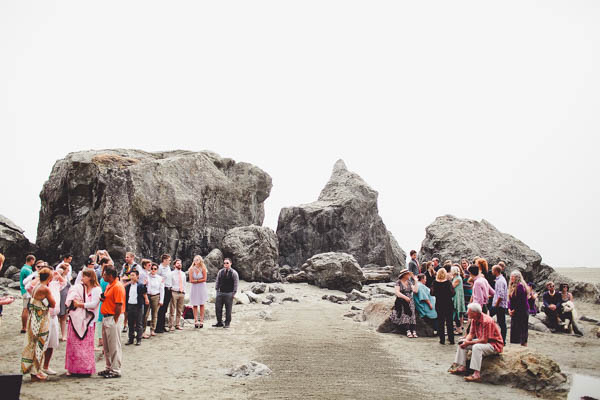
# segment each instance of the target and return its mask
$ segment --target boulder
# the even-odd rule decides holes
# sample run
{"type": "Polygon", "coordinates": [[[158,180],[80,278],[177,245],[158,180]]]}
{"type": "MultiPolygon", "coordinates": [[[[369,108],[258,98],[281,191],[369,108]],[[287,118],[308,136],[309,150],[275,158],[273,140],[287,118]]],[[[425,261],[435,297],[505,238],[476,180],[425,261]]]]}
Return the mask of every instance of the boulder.
{"type": "Polygon", "coordinates": [[[37,252],[36,246],[30,242],[24,235],[24,231],[12,221],[0,214],[0,252],[5,256],[4,267],[0,272],[0,276],[8,276],[8,268],[5,267],[16,265],[22,266],[25,261],[25,257],[29,254],[33,254],[37,252]]]}
{"type": "Polygon", "coordinates": [[[318,200],[312,203],[282,209],[278,218],[277,234],[279,241],[280,265],[289,264],[292,268],[299,267],[309,258],[320,253],[333,252],[341,252],[353,255],[360,265],[375,264],[379,266],[393,265],[397,272],[404,268],[406,256],[386,227],[378,213],[377,199],[379,195],[360,176],[347,170],[343,160],[338,160],[335,165],[330,179],[319,195],[318,200]]]}
{"type": "MultiPolygon", "coordinates": [[[[362,316],[363,314],[362,320],[367,322],[370,326],[374,328],[380,333],[399,333],[403,334],[407,333],[399,330],[397,325],[393,324],[390,320],[391,311],[394,304],[393,300],[387,300],[385,301],[373,301],[368,304],[363,311],[362,316]]],[[[423,319],[417,314],[416,319],[416,327],[417,335],[421,337],[431,337],[435,336],[432,326],[423,319]]]]}
{"type": "Polygon", "coordinates": [[[228,231],[223,239],[222,246],[224,255],[232,259],[232,267],[237,270],[241,279],[248,281],[253,281],[272,282],[281,281],[278,262],[279,257],[277,236],[270,228],[253,225],[249,226],[234,228],[228,231]]]}
{"type": "Polygon", "coordinates": [[[546,398],[566,398],[570,386],[566,375],[562,373],[560,367],[555,361],[544,355],[533,350],[516,346],[509,346],[504,348],[503,352],[497,356],[484,357],[481,370],[482,382],[506,385],[531,391],[546,398]]]}
{"type": "Polygon", "coordinates": [[[224,258],[222,252],[218,249],[214,249],[203,259],[206,267],[207,267],[207,282],[214,282],[217,274],[220,269],[223,268],[223,260],[224,258]]]}
{"type": "Polygon", "coordinates": [[[363,267],[362,268],[364,274],[366,279],[366,284],[369,284],[383,282],[389,282],[394,280],[398,277],[394,275],[395,267],[393,266],[385,266],[381,267],[374,264],[370,264],[363,267]]]}
{"type": "Polygon", "coordinates": [[[251,303],[249,296],[245,293],[242,293],[238,292],[234,295],[234,303],[237,304],[241,304],[246,305],[251,303]]]}
{"type": "Polygon", "coordinates": [[[251,291],[244,291],[244,294],[249,298],[250,302],[257,303],[259,302],[260,297],[256,294],[251,291]]]}
{"type": "Polygon", "coordinates": [[[361,268],[354,257],[350,254],[329,252],[329,253],[318,254],[310,258],[302,266],[302,270],[306,272],[307,282],[322,288],[326,288],[334,290],[340,290],[344,292],[350,292],[354,289],[361,289],[365,278],[361,268]]]}
{"type": "Polygon", "coordinates": [[[307,273],[304,271],[300,271],[300,272],[293,274],[289,275],[285,278],[287,282],[292,283],[299,283],[308,282],[309,278],[307,273]]]}
{"type": "Polygon", "coordinates": [[[251,291],[255,294],[260,294],[264,293],[269,290],[268,289],[267,285],[264,283],[256,283],[251,286],[251,291]]]}
{"type": "Polygon", "coordinates": [[[55,163],[51,173],[40,194],[41,204],[37,241],[43,256],[50,260],[58,259],[60,253],[68,251],[74,255],[73,264],[83,264],[86,256],[97,249],[107,249],[116,263],[121,262],[126,251],[132,251],[139,255],[158,260],[163,252],[182,259],[185,265],[190,265],[195,254],[208,254],[212,249],[219,248],[227,231],[235,227],[254,224],[261,225],[264,218],[264,202],[269,195],[272,185],[270,176],[257,167],[246,163],[239,163],[211,152],[172,151],[151,153],[138,150],[112,149],[71,153],[55,163]]]}
{"type": "Polygon", "coordinates": [[[268,292],[275,293],[284,293],[285,291],[285,289],[279,284],[271,284],[273,285],[268,285],[268,292]]]}
{"type": "Polygon", "coordinates": [[[13,282],[7,285],[7,287],[11,289],[20,290],[20,282],[17,282],[13,281],[13,282]]]}
{"type": "Polygon", "coordinates": [[[247,363],[230,369],[227,373],[227,375],[236,378],[247,378],[263,376],[269,376],[272,372],[266,365],[253,361],[247,363]]]}
{"type": "Polygon", "coordinates": [[[0,277],[0,286],[7,287],[14,282],[13,280],[5,277],[0,277]]]}
{"type": "Polygon", "coordinates": [[[516,238],[508,234],[501,232],[486,220],[478,221],[458,218],[450,215],[446,215],[437,218],[426,229],[426,236],[422,243],[419,255],[419,259],[421,263],[428,261],[435,257],[441,260],[451,260],[458,263],[462,257],[470,261],[477,256],[485,258],[488,262],[490,267],[503,260],[507,266],[507,275],[516,268],[521,271],[527,281],[533,281],[537,284],[543,283],[554,269],[541,264],[542,258],[538,253],[516,238]]]}
{"type": "Polygon", "coordinates": [[[347,300],[350,301],[366,301],[370,299],[371,298],[367,295],[355,289],[354,289],[349,293],[347,295],[347,300]]]}
{"type": "Polygon", "coordinates": [[[14,266],[11,266],[7,268],[3,268],[4,277],[14,280],[16,279],[13,277],[17,276],[17,279],[20,279],[20,269],[14,266]]]}

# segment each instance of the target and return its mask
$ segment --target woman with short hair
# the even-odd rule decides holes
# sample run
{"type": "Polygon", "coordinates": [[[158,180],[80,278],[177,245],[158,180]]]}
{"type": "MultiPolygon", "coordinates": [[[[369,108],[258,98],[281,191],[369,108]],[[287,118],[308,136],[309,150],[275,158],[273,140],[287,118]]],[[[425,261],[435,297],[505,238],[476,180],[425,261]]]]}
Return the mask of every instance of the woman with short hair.
{"type": "Polygon", "coordinates": [[[436,311],[438,315],[438,320],[437,325],[440,344],[445,344],[445,340],[444,323],[445,323],[449,341],[450,344],[454,344],[453,318],[454,305],[453,298],[455,291],[451,283],[447,278],[447,273],[444,268],[440,268],[437,273],[436,278],[431,288],[431,295],[436,297],[436,311]]]}

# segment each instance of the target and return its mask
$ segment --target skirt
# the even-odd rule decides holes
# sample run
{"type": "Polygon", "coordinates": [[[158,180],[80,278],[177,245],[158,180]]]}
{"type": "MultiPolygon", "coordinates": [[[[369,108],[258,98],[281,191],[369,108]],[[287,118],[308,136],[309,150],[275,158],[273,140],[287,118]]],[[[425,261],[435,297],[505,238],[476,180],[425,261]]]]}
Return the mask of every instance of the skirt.
{"type": "Polygon", "coordinates": [[[204,305],[208,299],[208,293],[206,283],[202,282],[203,283],[197,283],[191,284],[190,296],[189,305],[195,306],[204,305]]]}
{"type": "Polygon", "coordinates": [[[69,320],[68,325],[68,332],[65,359],[65,368],[69,373],[73,374],[90,375],[95,373],[94,335],[95,331],[95,323],[91,323],[83,340],[80,341],[69,320]]]}
{"type": "Polygon", "coordinates": [[[69,284],[67,284],[64,289],[60,291],[60,311],[59,316],[63,316],[67,314],[66,301],[67,296],[70,288],[72,286],[69,284]]]}
{"type": "Polygon", "coordinates": [[[56,349],[59,347],[60,327],[59,321],[57,316],[52,316],[54,317],[50,317],[49,329],[48,342],[48,348],[56,349]]]}

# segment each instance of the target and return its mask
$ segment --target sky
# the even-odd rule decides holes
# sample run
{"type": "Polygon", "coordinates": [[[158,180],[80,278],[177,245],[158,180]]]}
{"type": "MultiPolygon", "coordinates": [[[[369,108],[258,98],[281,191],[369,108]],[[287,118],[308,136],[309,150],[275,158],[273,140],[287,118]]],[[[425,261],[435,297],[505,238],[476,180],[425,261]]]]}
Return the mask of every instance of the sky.
{"type": "Polygon", "coordinates": [[[600,235],[600,156],[600,23],[599,1],[426,1],[216,1],[5,1],[0,2],[0,212],[25,230],[27,238],[35,240],[40,203],[39,193],[55,162],[71,152],[90,149],[133,148],[151,151],[179,149],[208,150],[259,166],[274,178],[264,224],[275,229],[280,208],[315,201],[338,158],[379,192],[379,213],[404,250],[419,249],[427,225],[443,214],[479,220],[483,218],[537,250],[549,266],[600,266],[596,252],[600,235]]]}

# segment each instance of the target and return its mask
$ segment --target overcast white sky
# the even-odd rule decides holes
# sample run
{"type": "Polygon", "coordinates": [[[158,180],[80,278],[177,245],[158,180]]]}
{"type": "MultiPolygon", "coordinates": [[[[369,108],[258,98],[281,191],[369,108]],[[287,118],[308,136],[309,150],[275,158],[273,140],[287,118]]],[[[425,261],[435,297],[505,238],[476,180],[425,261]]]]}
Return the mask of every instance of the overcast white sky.
{"type": "Polygon", "coordinates": [[[511,233],[541,253],[545,262],[555,266],[600,266],[597,255],[600,233],[599,182],[600,78],[600,1],[426,1],[176,1],[4,1],[0,2],[0,55],[1,213],[20,225],[34,240],[40,204],[38,195],[55,161],[76,150],[123,147],[147,150],[208,149],[237,160],[254,163],[273,176],[274,189],[266,204],[266,225],[275,229],[280,207],[314,201],[328,179],[335,161],[340,158],[379,192],[379,208],[384,221],[405,251],[420,247],[425,227],[441,214],[487,220],[503,231],[511,233]]]}

